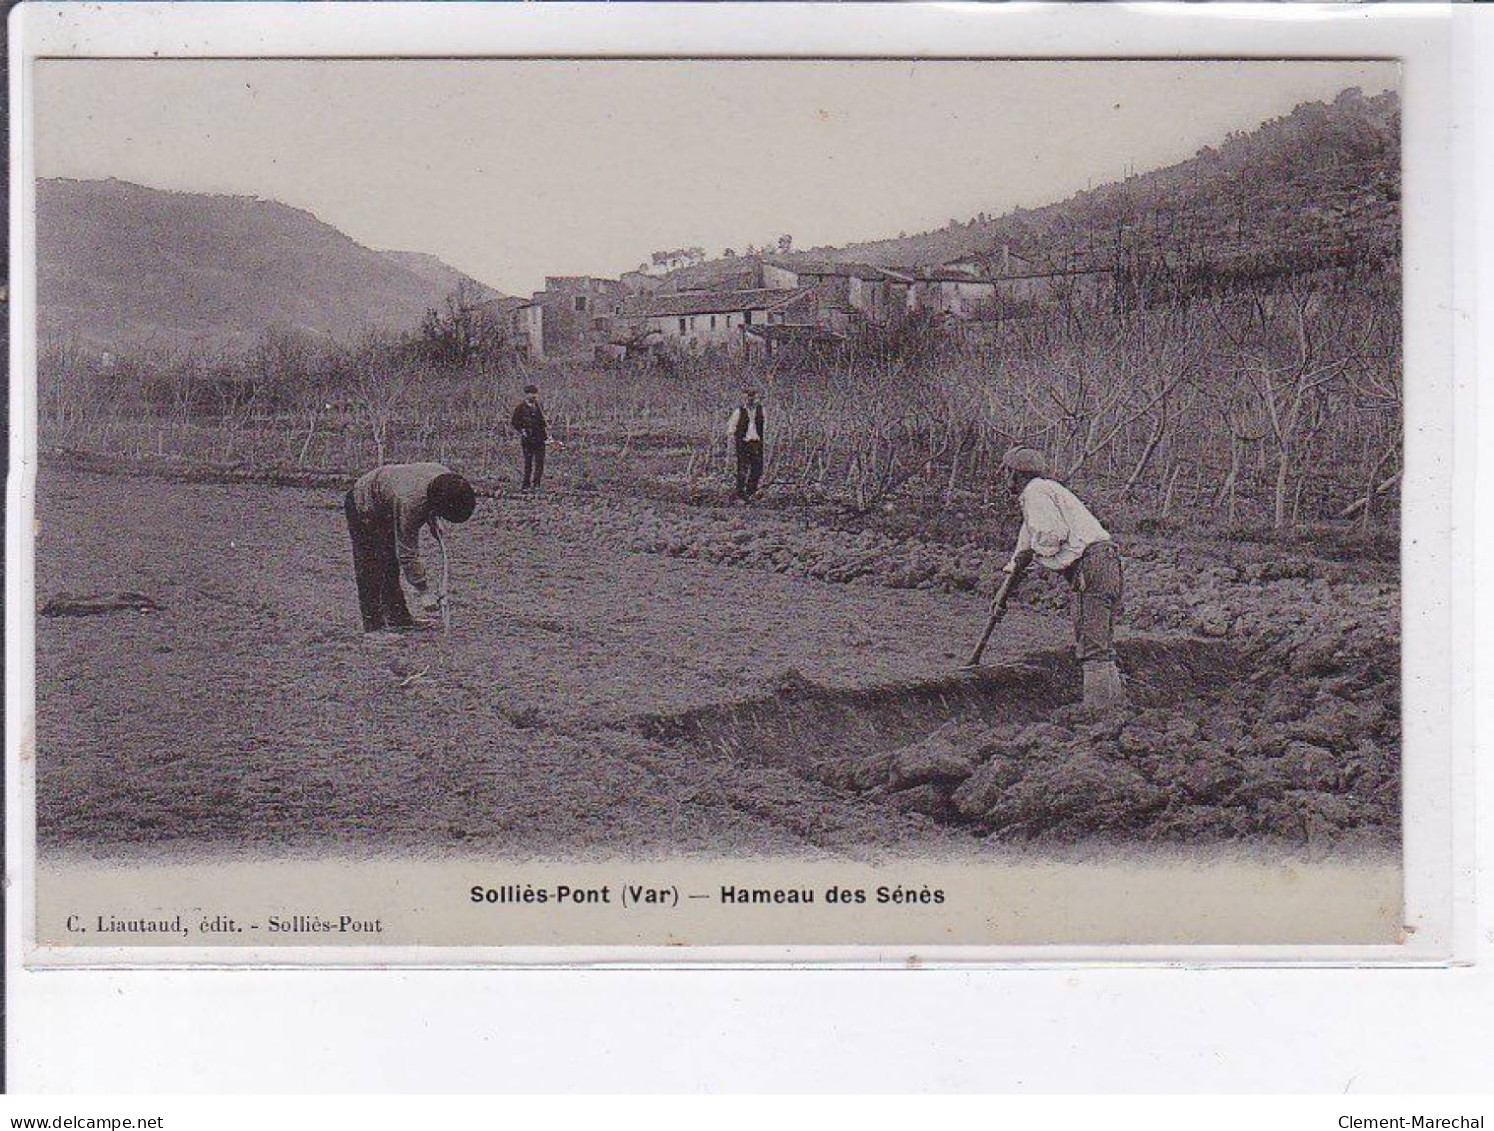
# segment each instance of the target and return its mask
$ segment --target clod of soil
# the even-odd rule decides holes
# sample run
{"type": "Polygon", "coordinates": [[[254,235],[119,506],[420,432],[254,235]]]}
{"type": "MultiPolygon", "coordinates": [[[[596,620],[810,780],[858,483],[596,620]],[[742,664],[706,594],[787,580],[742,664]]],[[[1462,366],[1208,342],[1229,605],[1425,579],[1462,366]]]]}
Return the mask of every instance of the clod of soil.
{"type": "Polygon", "coordinates": [[[1247,658],[1227,643],[1177,639],[1124,641],[1122,668],[1147,672],[1147,683],[1133,682],[1131,707],[1096,716],[1069,702],[1079,678],[1075,663],[1059,652],[1036,657],[1036,662],[983,670],[966,682],[937,681],[847,693],[798,685],[754,703],[644,722],[645,734],[787,769],[839,791],[1000,841],[1062,846],[1083,842],[1163,844],[1268,843],[1319,852],[1352,845],[1392,848],[1399,831],[1398,721],[1384,700],[1394,692],[1363,670],[1353,699],[1289,672],[1263,679],[1240,678],[1247,658]]]}
{"type": "Polygon", "coordinates": [[[130,591],[119,591],[110,593],[90,595],[79,595],[63,592],[52,597],[40,608],[40,615],[48,617],[97,615],[124,611],[145,613],[161,611],[162,606],[147,595],[130,591]]]}

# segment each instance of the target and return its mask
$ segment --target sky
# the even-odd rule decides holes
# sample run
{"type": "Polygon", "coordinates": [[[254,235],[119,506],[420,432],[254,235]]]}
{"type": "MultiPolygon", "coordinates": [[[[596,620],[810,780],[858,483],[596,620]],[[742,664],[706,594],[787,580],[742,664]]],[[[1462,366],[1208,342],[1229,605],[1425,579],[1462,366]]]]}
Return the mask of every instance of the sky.
{"type": "Polygon", "coordinates": [[[1387,62],[1083,62],[476,60],[42,60],[35,71],[35,168],[40,177],[118,178],[160,188],[257,196],[304,208],[368,247],[426,252],[509,294],[541,289],[545,274],[618,275],[658,250],[699,245],[712,256],[791,234],[796,248],[880,238],[1060,200],[1087,187],[1187,159],[1204,145],[1355,85],[1370,96],[1398,84],[1398,66],[1387,62]]]}

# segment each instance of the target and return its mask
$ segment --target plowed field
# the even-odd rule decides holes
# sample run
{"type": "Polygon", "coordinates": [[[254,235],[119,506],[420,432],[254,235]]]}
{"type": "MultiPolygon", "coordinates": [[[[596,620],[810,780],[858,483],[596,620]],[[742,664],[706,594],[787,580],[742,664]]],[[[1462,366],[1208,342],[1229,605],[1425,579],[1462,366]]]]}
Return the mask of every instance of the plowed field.
{"type": "Polygon", "coordinates": [[[1140,595],[1129,615],[1148,632],[1123,648],[1135,710],[1097,723],[1066,708],[1079,691],[1058,590],[1036,585],[1003,624],[979,676],[957,671],[983,624],[987,599],[972,589],[973,551],[915,547],[889,565],[881,542],[752,509],[624,506],[572,498],[489,498],[452,538],[453,624],[378,645],[361,638],[340,490],[110,476],[60,466],[43,468],[38,501],[37,597],[139,592],[159,608],[37,619],[38,816],[41,847],[108,856],[136,849],[460,853],[547,857],[649,852],[841,854],[979,852],[992,843],[1054,848],[1092,842],[1269,844],[1293,849],[1395,844],[1399,815],[1399,731],[1393,586],[1260,571],[1207,572],[1138,545],[1127,580],[1140,595]],[[1322,617],[1375,629],[1324,634],[1322,617]]]}

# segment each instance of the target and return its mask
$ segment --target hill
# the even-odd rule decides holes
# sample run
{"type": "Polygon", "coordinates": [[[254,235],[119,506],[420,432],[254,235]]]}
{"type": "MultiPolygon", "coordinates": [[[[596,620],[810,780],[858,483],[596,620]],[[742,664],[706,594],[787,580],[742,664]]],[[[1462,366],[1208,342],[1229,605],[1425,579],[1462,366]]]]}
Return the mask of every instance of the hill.
{"type": "MultiPolygon", "coordinates": [[[[1077,262],[1112,263],[1118,246],[1176,265],[1206,264],[1227,269],[1248,260],[1241,270],[1302,270],[1352,247],[1394,256],[1399,250],[1400,102],[1394,90],[1369,99],[1352,87],[1330,103],[1308,102],[1252,131],[1233,133],[1184,162],[1103,185],[1037,209],[1019,209],[998,217],[982,215],[931,231],[843,246],[802,249],[786,257],[907,267],[934,267],[966,256],[995,256],[1004,245],[1022,256],[1037,270],[1061,268],[1077,262]]],[[[708,285],[711,273],[730,269],[731,260],[717,260],[675,273],[670,279],[674,289],[708,285]]]]}
{"type": "Polygon", "coordinates": [[[385,251],[380,253],[391,262],[434,285],[442,296],[454,293],[462,286],[474,291],[472,298],[489,299],[501,297],[498,292],[480,283],[449,265],[436,256],[426,253],[405,251],[385,251]]]}
{"type": "Polygon", "coordinates": [[[92,181],[41,179],[37,186],[38,301],[41,334],[97,349],[123,349],[144,344],[235,349],[249,345],[270,326],[325,338],[341,338],[373,328],[390,331],[414,330],[427,309],[438,306],[463,281],[484,296],[496,295],[432,256],[368,249],[306,211],[258,198],[163,191],[116,180],[92,181]]]}

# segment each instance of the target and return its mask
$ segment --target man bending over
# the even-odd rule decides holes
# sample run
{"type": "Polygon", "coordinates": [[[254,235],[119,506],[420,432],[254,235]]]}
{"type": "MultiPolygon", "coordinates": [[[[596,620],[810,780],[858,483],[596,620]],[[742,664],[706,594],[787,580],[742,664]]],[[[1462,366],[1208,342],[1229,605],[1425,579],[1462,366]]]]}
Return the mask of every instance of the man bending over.
{"type": "Polygon", "coordinates": [[[415,626],[401,587],[401,575],[422,598],[422,609],[432,612],[445,595],[429,596],[429,580],[419,552],[420,529],[427,527],[439,538],[438,519],[461,524],[472,516],[476,501],[472,484],[439,463],[386,464],[360,477],[344,499],[350,534],[363,630],[369,634],[386,628],[401,629],[415,626]]]}

